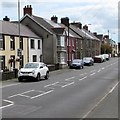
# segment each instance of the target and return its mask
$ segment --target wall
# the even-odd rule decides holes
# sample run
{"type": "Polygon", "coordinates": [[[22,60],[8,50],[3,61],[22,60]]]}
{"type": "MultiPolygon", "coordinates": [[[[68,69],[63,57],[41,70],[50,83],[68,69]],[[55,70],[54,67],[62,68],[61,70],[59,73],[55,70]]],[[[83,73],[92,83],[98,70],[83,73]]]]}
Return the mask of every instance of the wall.
{"type": "MultiPolygon", "coordinates": [[[[14,55],[15,57],[15,68],[19,69],[19,62],[16,61],[16,58],[18,58],[17,54],[17,50],[19,47],[19,38],[17,37],[15,37],[15,50],[10,50],[10,37],[11,36],[7,35],[5,37],[5,50],[1,50],[0,53],[0,55],[4,55],[5,57],[5,67],[6,65],[8,69],[11,70],[10,64],[9,61],[11,55],[14,55]]],[[[28,40],[27,38],[23,38],[24,43],[23,41],[24,44],[23,45],[23,49],[22,53],[24,57],[24,64],[26,64],[28,60],[28,51],[27,47],[28,43],[27,44],[28,40]]]]}
{"type": "Polygon", "coordinates": [[[40,62],[40,55],[42,55],[42,40],[41,39],[29,38],[29,62],[33,62],[33,55],[37,55],[37,62],[40,62]],[[35,49],[31,49],[31,45],[30,40],[33,39],[34,39],[35,43],[35,49]],[[38,49],[38,40],[40,40],[40,49],[38,49]]]}

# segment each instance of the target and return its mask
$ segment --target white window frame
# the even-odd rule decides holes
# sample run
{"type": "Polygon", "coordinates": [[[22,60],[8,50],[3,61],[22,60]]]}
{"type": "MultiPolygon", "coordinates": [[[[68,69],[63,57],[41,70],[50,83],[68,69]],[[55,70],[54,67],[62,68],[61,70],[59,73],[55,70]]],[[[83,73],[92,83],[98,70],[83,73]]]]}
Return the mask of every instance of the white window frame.
{"type": "Polygon", "coordinates": [[[60,45],[63,47],[65,47],[65,37],[64,36],[60,36],[60,45]]]}

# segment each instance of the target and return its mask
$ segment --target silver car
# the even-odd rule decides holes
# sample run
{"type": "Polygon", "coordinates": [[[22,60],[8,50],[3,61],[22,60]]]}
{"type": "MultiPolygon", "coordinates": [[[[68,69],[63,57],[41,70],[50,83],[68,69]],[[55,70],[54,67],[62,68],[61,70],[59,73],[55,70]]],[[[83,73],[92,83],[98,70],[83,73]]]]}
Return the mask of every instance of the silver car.
{"type": "Polygon", "coordinates": [[[80,69],[82,68],[83,70],[84,67],[84,63],[82,59],[76,59],[72,60],[72,61],[70,65],[70,69],[74,68],[78,69],[76,68],[80,69]]]}

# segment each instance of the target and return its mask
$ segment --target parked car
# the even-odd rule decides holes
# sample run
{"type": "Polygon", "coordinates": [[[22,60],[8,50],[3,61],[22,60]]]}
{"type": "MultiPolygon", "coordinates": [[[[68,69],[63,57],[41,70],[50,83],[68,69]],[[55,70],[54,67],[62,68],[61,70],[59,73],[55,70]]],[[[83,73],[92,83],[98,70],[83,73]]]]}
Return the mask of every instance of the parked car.
{"type": "Polygon", "coordinates": [[[95,56],[94,59],[94,63],[102,63],[103,62],[103,58],[100,56],[95,56]]]}
{"type": "Polygon", "coordinates": [[[94,65],[94,61],[92,57],[84,57],[83,59],[84,65],[94,65]]]}
{"type": "Polygon", "coordinates": [[[110,58],[109,54],[103,54],[106,60],[108,61],[110,58]]]}
{"type": "Polygon", "coordinates": [[[33,78],[37,80],[40,80],[42,76],[43,77],[46,79],[50,78],[49,77],[49,70],[46,64],[45,64],[41,62],[30,62],[28,63],[22,68],[18,71],[18,80],[21,81],[24,79],[29,79],[33,78]]]}
{"type": "Polygon", "coordinates": [[[74,68],[78,69],[77,68],[81,69],[82,68],[83,70],[84,66],[84,63],[82,59],[73,59],[70,65],[70,69],[74,68]]]}

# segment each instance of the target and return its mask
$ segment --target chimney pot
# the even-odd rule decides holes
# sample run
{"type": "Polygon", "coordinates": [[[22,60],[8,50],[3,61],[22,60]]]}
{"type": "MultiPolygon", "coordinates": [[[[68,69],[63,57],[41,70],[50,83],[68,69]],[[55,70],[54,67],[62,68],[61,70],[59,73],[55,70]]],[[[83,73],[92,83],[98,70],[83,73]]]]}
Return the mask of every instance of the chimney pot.
{"type": "Polygon", "coordinates": [[[51,16],[51,20],[56,23],[57,23],[58,19],[59,18],[55,16],[57,15],[54,16],[54,14],[52,18],[51,16]]]}
{"type": "Polygon", "coordinates": [[[82,29],[82,24],[79,22],[75,22],[75,21],[72,23],[70,24],[73,25],[79,28],[80,29],[82,29]]]}
{"type": "Polygon", "coordinates": [[[65,26],[69,26],[69,18],[67,17],[63,18],[61,18],[61,24],[64,24],[65,26]]]}
{"type": "Polygon", "coordinates": [[[24,13],[24,15],[27,14],[32,15],[32,9],[31,5],[29,6],[28,4],[26,8],[26,5],[23,9],[24,13]]]}

